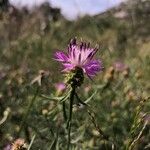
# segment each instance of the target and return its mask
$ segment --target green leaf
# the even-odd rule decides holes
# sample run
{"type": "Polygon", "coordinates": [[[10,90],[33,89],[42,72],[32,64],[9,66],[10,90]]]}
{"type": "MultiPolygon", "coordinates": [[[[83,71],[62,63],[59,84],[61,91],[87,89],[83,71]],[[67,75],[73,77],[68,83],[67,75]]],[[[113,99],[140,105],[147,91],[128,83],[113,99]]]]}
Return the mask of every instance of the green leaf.
{"type": "Polygon", "coordinates": [[[55,137],[53,141],[50,146],[49,150],[53,150],[56,149],[56,145],[58,140],[58,132],[57,132],[55,137]]]}
{"type": "Polygon", "coordinates": [[[34,135],[31,140],[31,141],[27,150],[31,150],[30,149],[33,143],[36,136],[37,135],[34,135]]]}
{"type": "Polygon", "coordinates": [[[59,97],[55,96],[51,96],[41,95],[41,97],[51,100],[55,100],[59,101],[63,99],[64,98],[66,97],[64,96],[59,97]]]}
{"type": "Polygon", "coordinates": [[[97,93],[97,89],[86,101],[85,99],[85,103],[87,103],[92,100],[92,99],[97,93]]]}

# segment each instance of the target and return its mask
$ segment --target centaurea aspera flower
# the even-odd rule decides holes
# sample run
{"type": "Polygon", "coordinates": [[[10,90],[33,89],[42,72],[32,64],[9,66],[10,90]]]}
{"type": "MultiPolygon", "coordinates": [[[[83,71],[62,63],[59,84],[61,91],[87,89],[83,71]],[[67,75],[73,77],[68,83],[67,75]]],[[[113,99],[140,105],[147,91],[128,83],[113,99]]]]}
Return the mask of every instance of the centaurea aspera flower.
{"type": "Polygon", "coordinates": [[[120,61],[116,61],[113,66],[114,66],[115,70],[118,72],[122,72],[127,69],[128,69],[128,66],[120,61]]]}
{"type": "Polygon", "coordinates": [[[80,68],[87,76],[91,78],[92,77],[96,75],[96,73],[102,70],[102,64],[100,60],[94,59],[93,58],[96,53],[99,50],[96,48],[90,48],[90,43],[87,44],[82,42],[79,44],[77,44],[76,39],[73,39],[68,46],[68,52],[67,54],[63,52],[56,52],[55,55],[55,60],[56,60],[63,63],[62,64],[64,67],[64,72],[69,72],[75,69],[76,68],[80,68]]]}
{"type": "Polygon", "coordinates": [[[58,95],[62,94],[65,90],[66,89],[66,85],[63,83],[57,83],[53,86],[55,86],[57,95],[58,95]]]}
{"type": "Polygon", "coordinates": [[[66,86],[64,83],[56,83],[55,86],[56,90],[61,91],[65,90],[66,86]]]}

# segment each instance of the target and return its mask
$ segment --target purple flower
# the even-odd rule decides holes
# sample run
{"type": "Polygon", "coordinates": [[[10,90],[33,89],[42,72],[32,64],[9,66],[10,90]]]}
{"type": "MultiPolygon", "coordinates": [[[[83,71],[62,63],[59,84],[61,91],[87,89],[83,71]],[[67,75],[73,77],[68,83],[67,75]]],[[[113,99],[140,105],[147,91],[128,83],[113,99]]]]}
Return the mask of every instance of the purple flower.
{"type": "Polygon", "coordinates": [[[66,85],[63,83],[57,83],[56,82],[55,87],[57,90],[57,91],[61,92],[59,91],[64,91],[66,89],[66,85]]]}
{"type": "Polygon", "coordinates": [[[127,69],[129,67],[127,65],[119,61],[117,61],[114,63],[114,67],[116,71],[121,72],[127,69]]]}
{"type": "Polygon", "coordinates": [[[64,72],[68,72],[76,68],[77,67],[82,69],[85,74],[89,77],[91,77],[95,76],[97,72],[101,71],[103,67],[102,68],[102,64],[100,60],[93,59],[94,56],[98,50],[97,48],[90,48],[90,43],[86,44],[86,43],[81,42],[81,44],[77,44],[76,41],[76,39],[72,39],[68,47],[68,52],[67,54],[63,52],[56,52],[55,55],[55,60],[61,62],[64,67],[64,72]]]}
{"type": "Polygon", "coordinates": [[[5,146],[3,150],[11,150],[11,145],[9,144],[5,146]]]}

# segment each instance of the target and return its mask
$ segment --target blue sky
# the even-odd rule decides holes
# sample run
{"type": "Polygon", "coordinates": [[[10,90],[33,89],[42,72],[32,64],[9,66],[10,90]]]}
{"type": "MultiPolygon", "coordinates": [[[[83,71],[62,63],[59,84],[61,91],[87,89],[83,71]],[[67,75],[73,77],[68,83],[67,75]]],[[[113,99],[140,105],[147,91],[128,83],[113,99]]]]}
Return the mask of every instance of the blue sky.
{"type": "Polygon", "coordinates": [[[107,9],[117,5],[121,2],[126,0],[10,0],[10,2],[17,6],[26,6],[31,7],[35,5],[37,6],[45,1],[49,1],[53,7],[57,7],[61,8],[62,14],[67,18],[72,20],[73,19],[77,18],[77,16],[82,16],[86,14],[93,15],[97,14],[101,12],[103,12],[107,9]]]}

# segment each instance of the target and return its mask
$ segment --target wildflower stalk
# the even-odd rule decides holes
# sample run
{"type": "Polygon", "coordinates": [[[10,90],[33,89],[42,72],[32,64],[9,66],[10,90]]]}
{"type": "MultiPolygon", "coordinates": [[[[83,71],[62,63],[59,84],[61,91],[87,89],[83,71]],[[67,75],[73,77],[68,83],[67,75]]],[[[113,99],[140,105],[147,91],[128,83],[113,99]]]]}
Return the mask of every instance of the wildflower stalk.
{"type": "Polygon", "coordinates": [[[70,94],[70,102],[69,111],[69,115],[67,123],[68,135],[68,139],[67,150],[69,150],[71,137],[70,138],[71,130],[71,125],[72,121],[71,123],[72,118],[72,114],[73,104],[75,92],[75,86],[73,86],[70,94]]]}
{"type": "MultiPolygon", "coordinates": [[[[134,119],[132,126],[131,125],[130,135],[133,136],[135,135],[137,131],[140,127],[140,126],[142,123],[142,118],[140,117],[140,113],[142,110],[144,106],[146,100],[144,99],[143,98],[140,102],[140,105],[137,106],[134,119]]],[[[126,150],[132,150],[134,146],[134,145],[138,139],[142,136],[140,135],[143,131],[145,129],[146,125],[144,123],[144,125],[138,136],[139,138],[138,138],[134,137],[130,140],[126,148],[126,150]]]]}
{"type": "Polygon", "coordinates": [[[63,102],[63,115],[65,122],[67,120],[66,107],[65,102],[63,102]]]}
{"type": "Polygon", "coordinates": [[[36,135],[37,134],[33,135],[32,139],[29,145],[27,150],[30,150],[33,143],[35,139],[36,135]]]}
{"type": "MultiPolygon", "coordinates": [[[[68,139],[67,150],[69,150],[71,137],[70,138],[71,131],[71,127],[72,113],[74,97],[78,97],[76,91],[75,93],[76,88],[81,86],[84,80],[84,74],[86,74],[90,79],[97,74],[97,72],[103,71],[102,70],[102,63],[100,60],[94,59],[94,55],[97,53],[98,49],[98,47],[92,48],[90,47],[90,43],[81,42],[80,44],[77,43],[76,38],[75,38],[71,40],[68,46],[68,52],[67,54],[63,52],[59,51],[55,53],[55,60],[61,62],[64,67],[63,72],[66,72],[66,82],[71,88],[69,106],[69,114],[67,124],[68,135],[68,139]]],[[[63,108],[64,119],[66,120],[67,116],[66,117],[65,104],[65,100],[67,99],[64,99],[63,108]]]]}
{"type": "Polygon", "coordinates": [[[88,113],[92,122],[93,123],[96,130],[97,130],[104,140],[108,141],[108,136],[103,133],[103,132],[99,127],[95,119],[95,114],[91,113],[91,112],[88,108],[88,113]]]}
{"type": "Polygon", "coordinates": [[[70,73],[66,75],[66,81],[69,86],[70,84],[71,90],[70,94],[69,109],[69,114],[67,124],[68,135],[68,139],[67,150],[69,150],[71,138],[71,129],[72,121],[71,123],[72,117],[72,112],[73,106],[74,96],[76,96],[76,91],[75,93],[76,88],[81,86],[83,82],[84,78],[83,71],[81,68],[77,67],[75,69],[70,72],[70,73]]]}
{"type": "Polygon", "coordinates": [[[114,150],[116,146],[116,145],[113,140],[112,142],[109,138],[109,136],[104,133],[101,129],[97,123],[97,121],[95,119],[95,112],[93,110],[91,111],[88,105],[86,106],[88,106],[87,111],[90,117],[91,121],[93,124],[95,128],[98,132],[102,138],[104,141],[105,139],[105,143],[106,141],[110,143],[111,143],[112,147],[112,150],[114,150]]]}
{"type": "Polygon", "coordinates": [[[85,102],[82,101],[77,94],[76,92],[75,95],[78,101],[78,103],[85,106],[90,117],[90,119],[93,124],[95,128],[99,133],[103,140],[105,140],[106,143],[106,141],[110,143],[111,143],[112,147],[112,150],[113,150],[117,147],[116,146],[115,142],[109,139],[109,136],[104,133],[101,129],[97,123],[96,118],[95,120],[96,113],[92,110],[94,109],[91,109],[89,105],[85,102]]]}
{"type": "Polygon", "coordinates": [[[133,149],[135,145],[141,137],[143,133],[143,132],[145,129],[148,123],[148,121],[146,121],[143,126],[137,137],[137,138],[134,139],[130,145],[128,149],[128,150],[132,150],[133,149]]]}

